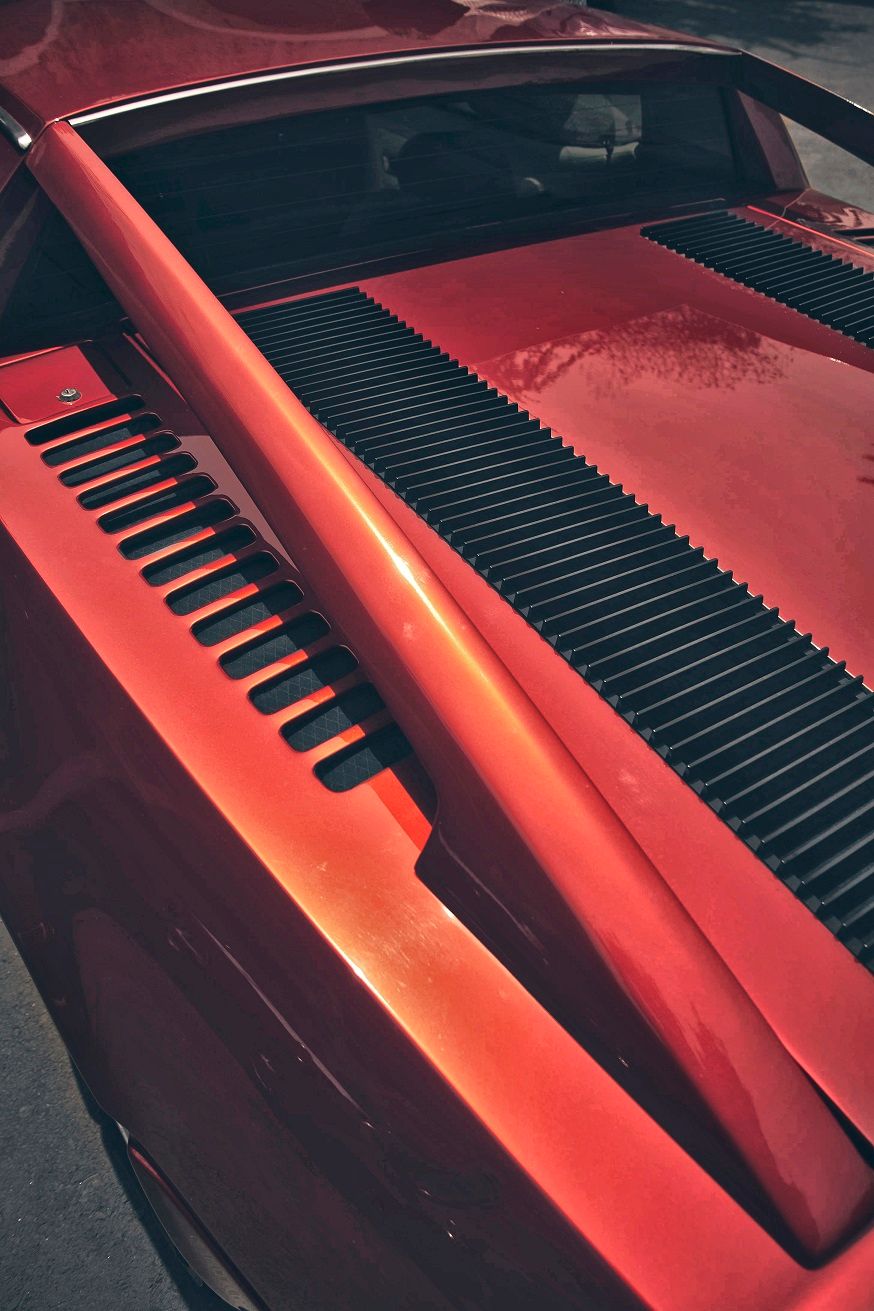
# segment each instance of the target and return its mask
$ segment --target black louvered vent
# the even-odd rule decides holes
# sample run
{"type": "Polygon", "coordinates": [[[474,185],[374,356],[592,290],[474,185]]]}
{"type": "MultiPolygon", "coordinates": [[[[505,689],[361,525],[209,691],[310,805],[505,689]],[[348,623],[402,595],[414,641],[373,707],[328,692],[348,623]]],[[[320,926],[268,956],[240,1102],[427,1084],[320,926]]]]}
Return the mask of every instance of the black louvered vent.
{"type": "Polygon", "coordinates": [[[64,485],[75,490],[82,508],[98,513],[97,522],[105,532],[118,535],[118,548],[126,559],[141,561],[141,575],[152,587],[165,589],[165,602],[176,615],[190,617],[192,635],[205,647],[217,649],[218,662],[231,679],[249,679],[248,696],[256,710],[278,716],[280,735],[298,752],[321,748],[312,767],[318,779],[332,791],[346,791],[410,756],[410,747],[347,647],[338,645],[325,619],[307,606],[301,586],[286,576],[288,567],[218,491],[213,480],[197,470],[197,462],[154,414],[142,412],[142,399],[133,397],[64,417],[28,431],[25,436],[64,485]]]}
{"type": "Polygon", "coordinates": [[[414,508],[529,621],[669,762],[856,955],[874,968],[874,696],[810,641],[706,555],[523,411],[355,288],[241,315],[246,331],[317,418],[414,508]]]}
{"type": "Polygon", "coordinates": [[[874,271],[820,251],[788,235],[727,212],[721,212],[655,224],[640,229],[643,236],[830,327],[864,345],[874,345],[874,271]]]}

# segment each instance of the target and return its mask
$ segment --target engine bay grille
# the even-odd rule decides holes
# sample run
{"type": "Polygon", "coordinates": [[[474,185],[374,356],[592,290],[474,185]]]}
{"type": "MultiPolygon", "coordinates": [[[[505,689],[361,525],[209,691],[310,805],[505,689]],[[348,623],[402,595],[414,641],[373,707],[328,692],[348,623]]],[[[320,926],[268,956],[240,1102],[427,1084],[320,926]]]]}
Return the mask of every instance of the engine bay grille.
{"type": "Polygon", "coordinates": [[[728,572],[536,420],[356,288],[240,314],[242,327],[317,419],[427,521],[640,733],[852,952],[874,970],[874,697],[861,682],[728,572]]]}
{"type": "Polygon", "coordinates": [[[725,211],[650,225],[641,229],[641,235],[797,311],[863,344],[874,346],[874,271],[820,251],[787,235],[725,211]]]}
{"type": "Polygon", "coordinates": [[[337,640],[324,616],[310,608],[301,586],[289,575],[290,567],[220,493],[216,485],[155,414],[143,412],[141,398],[132,397],[29,429],[26,438],[63,485],[75,491],[82,508],[96,513],[99,528],[115,537],[122,556],[139,564],[141,576],[153,588],[162,589],[166,605],[176,615],[188,619],[193,637],[211,652],[229,678],[242,681],[253,709],[275,717],[280,735],[297,752],[314,752],[311,769],[329,791],[347,791],[410,756],[411,749],[351,651],[337,640]]]}

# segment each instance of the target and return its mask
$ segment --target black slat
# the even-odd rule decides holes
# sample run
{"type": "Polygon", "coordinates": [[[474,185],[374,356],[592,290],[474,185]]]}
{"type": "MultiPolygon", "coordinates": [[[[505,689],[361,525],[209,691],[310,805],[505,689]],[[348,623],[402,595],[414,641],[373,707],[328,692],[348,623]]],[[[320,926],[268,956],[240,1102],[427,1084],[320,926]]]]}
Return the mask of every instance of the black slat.
{"type": "MultiPolygon", "coordinates": [[[[433,526],[600,692],[861,960],[874,970],[874,695],[740,582],[526,413],[357,289],[353,289],[242,314],[241,324],[315,416],[433,526]]],[[[745,260],[763,286],[784,288],[796,308],[819,305],[830,320],[856,314],[867,284],[852,267],[726,213],[648,228],[646,235],[675,233],[676,248],[739,273],[745,260]]],[[[282,731],[293,746],[347,726],[378,704],[360,689],[282,731]]],[[[377,750],[357,745],[318,766],[325,785],[342,789],[355,777],[357,753],[377,750]]],[[[390,756],[402,741],[393,727],[384,738],[390,756]]]]}
{"type": "Polygon", "coordinates": [[[357,660],[347,648],[336,647],[295,668],[256,686],[250,694],[250,699],[259,711],[265,714],[275,713],[290,706],[348,675],[357,668],[357,660]]]}
{"type": "MultiPolygon", "coordinates": [[[[207,648],[254,628],[256,636],[218,658],[227,676],[238,680],[265,670],[269,673],[249,694],[254,707],[265,714],[276,713],[327,687],[337,694],[329,702],[281,729],[281,735],[298,752],[320,745],[384,706],[377,691],[369,682],[342,691],[342,682],[359,667],[355,656],[345,646],[310,652],[291,668],[281,669],[283,659],[321,641],[331,632],[327,621],[315,611],[289,618],[266,633],[257,633],[257,625],[281,618],[304,599],[300,587],[281,577],[282,562],[259,542],[251,526],[237,522],[237,508],[216,493],[214,480],[198,471],[197,461],[153,413],[131,413],[142,409],[142,398],[133,397],[82,410],[27,430],[25,437],[66,486],[72,489],[99,480],[78,494],[79,505],[90,511],[115,506],[97,519],[104,532],[122,534],[117,549],[130,561],[165,553],[142,568],[142,577],[154,587],[180,582],[164,599],[173,613],[186,617],[226,600],[225,605],[193,623],[192,634],[207,648]],[[217,561],[216,568],[191,581],[190,575],[217,561]],[[170,516],[145,529],[139,526],[160,516],[170,516]]],[[[412,749],[396,725],[371,728],[356,744],[343,745],[315,765],[314,772],[327,789],[341,793],[362,783],[410,755],[412,749]]],[[[302,333],[299,322],[290,337],[317,359],[313,345],[325,332],[335,341],[337,323],[321,323],[302,333]]],[[[284,348],[287,338],[281,320],[272,336],[284,348]]],[[[401,325],[403,342],[423,343],[401,325]]],[[[437,354],[426,342],[425,354],[437,354]]],[[[351,296],[353,314],[359,299],[351,296]]]]}
{"type": "Polygon", "coordinates": [[[313,644],[327,635],[329,628],[322,616],[311,612],[226,654],[219,660],[222,667],[229,676],[235,679],[245,678],[313,644]]]}
{"type": "Polygon", "coordinates": [[[205,502],[194,509],[175,516],[167,522],[126,538],[119,543],[119,550],[127,559],[137,559],[145,557],[183,541],[206,529],[232,518],[236,512],[231,503],[223,498],[205,502]]]}
{"type": "Polygon", "coordinates": [[[786,234],[725,212],[652,224],[641,229],[641,235],[788,306],[864,344],[874,346],[874,271],[845,259],[826,254],[786,234]]]}
{"type": "Polygon", "coordinates": [[[59,475],[60,481],[65,485],[71,487],[78,486],[149,458],[164,455],[177,449],[180,444],[178,438],[167,432],[146,437],[112,453],[100,456],[85,463],[63,471],[59,475]]]}
{"type": "Polygon", "coordinates": [[[181,615],[190,614],[276,572],[279,564],[272,554],[263,551],[249,556],[236,564],[227,566],[207,575],[196,582],[175,590],[167,597],[167,603],[173,612],[181,615]]]}
{"type": "Polygon", "coordinates": [[[143,576],[152,586],[160,586],[171,582],[226,556],[241,551],[257,540],[252,530],[244,525],[238,525],[228,530],[218,533],[153,564],[143,568],[143,576]]]}

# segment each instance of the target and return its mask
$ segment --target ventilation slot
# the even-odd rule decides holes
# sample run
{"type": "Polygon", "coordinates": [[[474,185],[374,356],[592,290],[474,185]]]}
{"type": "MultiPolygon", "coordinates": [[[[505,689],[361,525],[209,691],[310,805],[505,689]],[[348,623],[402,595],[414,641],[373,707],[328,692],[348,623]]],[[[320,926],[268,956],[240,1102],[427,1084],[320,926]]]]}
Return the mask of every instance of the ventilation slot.
{"type": "Polygon", "coordinates": [[[278,616],[300,603],[302,596],[300,589],[293,583],[284,583],[237,604],[223,609],[216,616],[204,620],[195,625],[193,632],[198,641],[207,647],[239,635],[273,617],[278,616]]]}
{"type": "Polygon", "coordinates": [[[363,740],[317,764],[315,770],[317,776],[331,791],[342,792],[355,787],[378,772],[403,760],[411,751],[410,745],[398,727],[392,724],[363,740]]]}
{"type": "Polygon", "coordinates": [[[375,689],[370,685],[362,685],[342,695],[325,706],[294,720],[282,727],[282,734],[294,749],[301,752],[313,749],[359,725],[383,708],[384,704],[375,689]]]}
{"type": "Polygon", "coordinates": [[[196,467],[196,462],[192,456],[184,452],[180,452],[137,471],[119,477],[80,494],[79,499],[85,509],[95,509],[131,496],[143,490],[193,471],[196,467]]]}
{"type": "Polygon", "coordinates": [[[790,307],[863,344],[874,345],[874,272],[833,255],[828,255],[785,234],[727,212],[656,224],[640,229],[643,236],[790,307]]]}
{"type": "Polygon", "coordinates": [[[262,684],[251,693],[251,700],[258,710],[265,714],[276,713],[320,691],[350,674],[357,668],[357,662],[350,651],[338,647],[279,677],[262,684]]]}
{"type": "MultiPolygon", "coordinates": [[[[70,441],[54,444],[43,450],[41,457],[46,464],[53,467],[81,459],[110,447],[128,443],[136,437],[150,432],[159,427],[159,421],[155,415],[147,414],[123,424],[112,424],[70,441]]],[[[62,479],[67,485],[71,485],[70,476],[74,471],[70,470],[62,479]]]]}
{"type": "Polygon", "coordinates": [[[80,433],[83,429],[123,416],[127,416],[142,408],[143,402],[139,396],[131,396],[98,406],[76,411],[58,419],[31,429],[25,435],[25,439],[32,445],[39,446],[74,433],[80,433]]]}
{"type": "Polygon", "coordinates": [[[330,631],[327,622],[319,615],[310,613],[297,620],[287,624],[267,635],[236,649],[222,657],[220,663],[227,674],[234,679],[249,677],[277,662],[299,653],[324,638],[330,631]]]}
{"type": "Polygon", "coordinates": [[[65,470],[60,476],[61,482],[70,487],[78,486],[97,478],[101,478],[126,467],[144,460],[164,455],[178,448],[179,444],[178,440],[167,433],[128,445],[122,449],[108,453],[102,457],[65,470]]]}
{"type": "Polygon", "coordinates": [[[119,543],[119,550],[128,560],[140,559],[166,549],[208,530],[217,524],[231,519],[235,513],[234,507],[226,499],[216,499],[207,502],[188,512],[176,515],[167,522],[130,537],[119,543]]]}
{"type": "Polygon", "coordinates": [[[173,592],[166,600],[175,614],[185,615],[206,607],[277,571],[278,563],[272,555],[265,553],[252,555],[240,563],[212,572],[198,582],[173,592]]]}
{"type": "MultiPolygon", "coordinates": [[[[254,341],[319,421],[405,499],[541,633],[636,729],[856,955],[874,967],[874,695],[729,573],[528,415],[355,288],[243,314],[240,320],[254,341]]],[[[328,713],[331,732],[342,733],[354,722],[342,704],[287,726],[291,745],[309,744],[328,713]]],[[[339,788],[352,773],[358,743],[317,769],[325,785],[339,788]]],[[[357,710],[361,718],[378,710],[376,703],[357,710]]],[[[393,735],[379,739],[390,753],[393,735]]]]}
{"type": "Polygon", "coordinates": [[[250,680],[245,690],[258,712],[279,717],[278,732],[298,751],[319,748],[312,770],[329,790],[340,791],[366,781],[411,753],[398,731],[387,745],[384,704],[362,675],[354,654],[332,642],[328,621],[313,611],[297,614],[305,599],[299,585],[284,576],[288,568],[238,515],[233,503],[217,494],[213,479],[199,472],[194,457],[181,449],[178,437],[162,427],[157,414],[133,412],[143,403],[136,397],[75,413],[24,434],[65,487],[76,488],[82,509],[96,511],[115,505],[96,519],[103,531],[118,535],[117,548],[129,560],[143,560],[142,576],[152,588],[164,588],[166,604],[176,616],[195,616],[190,631],[204,647],[220,646],[219,665],[230,678],[250,680]]]}
{"type": "Polygon", "coordinates": [[[207,475],[196,475],[177,485],[142,499],[133,504],[105,514],[97,521],[106,533],[117,533],[201,498],[215,490],[215,483],[207,475]]]}
{"type": "Polygon", "coordinates": [[[165,585],[209,564],[243,550],[256,541],[254,532],[246,526],[239,526],[176,553],[169,559],[158,562],[143,569],[143,576],[153,586],[165,585]]]}

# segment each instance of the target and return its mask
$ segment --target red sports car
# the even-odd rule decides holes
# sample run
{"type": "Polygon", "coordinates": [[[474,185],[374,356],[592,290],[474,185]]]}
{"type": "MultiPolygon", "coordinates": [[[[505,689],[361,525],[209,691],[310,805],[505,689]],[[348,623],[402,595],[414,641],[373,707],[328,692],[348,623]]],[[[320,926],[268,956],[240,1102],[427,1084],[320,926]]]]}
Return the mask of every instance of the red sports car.
{"type": "Polygon", "coordinates": [[[809,189],[782,114],[874,163],[872,116],[822,89],[742,52],[547,0],[342,0],[241,6],[228,0],[99,0],[85,5],[10,7],[18,49],[0,93],[0,585],[4,706],[0,779],[0,906],[87,1086],[125,1133],[137,1177],[189,1264],[234,1307],[556,1311],[870,1311],[874,1298],[874,700],[861,675],[874,666],[874,216],[809,189]]]}

